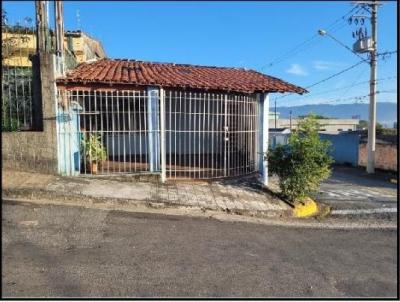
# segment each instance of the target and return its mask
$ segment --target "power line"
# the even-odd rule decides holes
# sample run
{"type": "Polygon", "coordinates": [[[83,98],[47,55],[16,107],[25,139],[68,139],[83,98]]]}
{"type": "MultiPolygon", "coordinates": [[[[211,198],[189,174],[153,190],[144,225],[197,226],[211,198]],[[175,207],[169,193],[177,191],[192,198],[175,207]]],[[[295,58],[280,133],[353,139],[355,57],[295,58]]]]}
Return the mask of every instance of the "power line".
{"type": "MultiPolygon", "coordinates": [[[[359,101],[363,99],[367,98],[371,96],[371,94],[366,94],[368,95],[356,96],[345,98],[340,98],[332,100],[328,100],[322,103],[319,104],[322,104],[333,103],[338,102],[350,100],[354,100],[352,99],[359,101]]],[[[392,93],[396,93],[398,91],[394,90],[382,90],[376,92],[376,96],[378,94],[384,94],[388,93],[388,94],[392,93]]]]}
{"type": "Polygon", "coordinates": [[[347,68],[328,77],[310,85],[305,88],[306,89],[308,89],[320,84],[327,81],[344,73],[360,65],[360,64],[365,62],[365,60],[362,60],[356,63],[357,64],[352,65],[347,68]]]}
{"type": "MultiPolygon", "coordinates": [[[[355,64],[348,67],[328,77],[314,83],[310,85],[305,87],[305,89],[308,89],[325,82],[342,74],[358,66],[366,61],[367,61],[367,59],[359,61],[355,64]]],[[[387,51],[389,52],[382,53],[376,56],[382,56],[398,52],[396,51],[387,51]]],[[[281,99],[291,95],[295,93],[288,93],[288,94],[281,96],[276,97],[275,100],[281,99]]]]}
{"type": "MultiPolygon", "coordinates": [[[[306,45],[311,44],[315,39],[315,38],[319,36],[317,32],[316,34],[302,42],[291,49],[280,56],[279,56],[273,60],[269,63],[261,67],[260,70],[262,70],[266,68],[266,67],[270,67],[277,64],[298,53],[305,50],[306,49],[301,50],[302,47],[306,45]]],[[[338,22],[344,20],[344,18],[353,12],[353,11],[358,8],[355,6],[347,13],[341,17],[336,20],[327,27],[328,29],[332,29],[338,22]]],[[[336,31],[346,25],[344,23],[344,25],[334,30],[336,31]]]]}
{"type": "Polygon", "coordinates": [[[341,98],[348,94],[348,92],[354,88],[354,84],[362,77],[367,70],[368,69],[362,69],[360,73],[358,75],[345,91],[340,94],[339,98],[341,98]]]}
{"type": "MultiPolygon", "coordinates": [[[[315,93],[311,93],[302,97],[302,98],[296,100],[300,101],[308,98],[323,94],[332,93],[330,92],[338,91],[343,89],[350,88],[356,86],[362,85],[363,84],[370,83],[369,79],[365,81],[359,82],[353,82],[352,84],[348,85],[333,89],[322,91],[315,93]]],[[[377,82],[385,80],[397,79],[397,76],[389,76],[391,77],[381,78],[376,80],[377,82]]]]}
{"type": "MultiPolygon", "coordinates": [[[[356,63],[357,64],[352,65],[345,69],[319,81],[310,85],[304,88],[307,89],[308,89],[320,84],[327,81],[344,73],[358,66],[365,61],[363,60],[360,61],[356,63]]],[[[289,94],[278,97],[275,98],[275,100],[281,99],[293,94],[294,93],[289,93],[289,94]]]]}
{"type": "MultiPolygon", "coordinates": [[[[366,98],[370,97],[370,94],[365,94],[367,95],[355,96],[344,98],[340,98],[329,100],[327,100],[323,102],[317,103],[320,104],[326,104],[340,102],[352,100],[360,101],[366,98]]],[[[377,91],[376,94],[386,94],[397,93],[397,91],[395,90],[380,90],[382,91],[377,91]]]]}

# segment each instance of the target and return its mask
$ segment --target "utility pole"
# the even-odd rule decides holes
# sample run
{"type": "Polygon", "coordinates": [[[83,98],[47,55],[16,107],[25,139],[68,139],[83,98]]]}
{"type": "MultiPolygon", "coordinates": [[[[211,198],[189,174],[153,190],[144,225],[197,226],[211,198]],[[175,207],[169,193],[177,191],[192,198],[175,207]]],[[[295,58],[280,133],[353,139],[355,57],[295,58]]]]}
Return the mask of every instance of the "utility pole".
{"type": "Polygon", "coordinates": [[[374,0],[371,6],[371,20],[372,42],[372,49],[370,52],[371,59],[370,66],[370,96],[369,113],[368,136],[368,141],[367,146],[368,150],[367,157],[367,173],[375,173],[375,160],[376,138],[376,87],[377,65],[376,55],[377,53],[377,2],[378,1],[374,0]]]}
{"type": "Polygon", "coordinates": [[[327,35],[344,47],[352,52],[359,57],[358,53],[370,53],[370,90],[369,115],[368,132],[367,155],[367,173],[375,173],[375,160],[376,138],[376,95],[377,91],[376,87],[377,69],[377,20],[378,0],[363,0],[354,2],[354,3],[362,8],[370,14],[370,16],[358,15],[351,16],[348,20],[349,24],[352,24],[353,20],[355,25],[364,25],[364,19],[369,17],[371,24],[371,37],[368,37],[366,28],[360,28],[353,33],[353,37],[358,37],[358,40],[354,44],[352,50],[344,44],[328,33],[324,30],[319,30],[318,33],[323,36],[327,35]]]}
{"type": "Polygon", "coordinates": [[[37,51],[40,52],[44,52],[49,51],[50,42],[49,39],[48,29],[47,6],[47,2],[45,1],[35,1],[36,13],[36,18],[37,36],[38,36],[36,40],[37,46],[37,51]]]}
{"type": "Polygon", "coordinates": [[[275,108],[274,112],[275,112],[274,116],[275,120],[275,127],[274,127],[276,130],[277,126],[277,111],[276,102],[276,98],[274,104],[274,110],[275,108]]]}
{"type": "Polygon", "coordinates": [[[64,31],[63,8],[63,2],[61,1],[55,1],[54,4],[55,27],[56,37],[56,52],[57,68],[57,72],[62,75],[64,75],[65,71],[64,60],[64,31]]]}
{"type": "Polygon", "coordinates": [[[290,132],[292,129],[292,110],[290,110],[289,113],[290,128],[290,132]]]}

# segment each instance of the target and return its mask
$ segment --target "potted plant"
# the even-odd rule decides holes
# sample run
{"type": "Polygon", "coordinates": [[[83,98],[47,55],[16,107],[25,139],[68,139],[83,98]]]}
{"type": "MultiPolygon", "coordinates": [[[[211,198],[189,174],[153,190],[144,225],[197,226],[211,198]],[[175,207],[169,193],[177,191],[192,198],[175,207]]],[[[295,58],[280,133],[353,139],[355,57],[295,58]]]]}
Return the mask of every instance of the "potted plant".
{"type": "Polygon", "coordinates": [[[89,136],[82,140],[81,149],[82,147],[81,153],[85,156],[86,160],[86,164],[88,165],[88,170],[93,174],[97,174],[98,167],[101,163],[107,159],[107,154],[105,149],[101,142],[101,138],[100,135],[93,134],[89,134],[89,136]]]}

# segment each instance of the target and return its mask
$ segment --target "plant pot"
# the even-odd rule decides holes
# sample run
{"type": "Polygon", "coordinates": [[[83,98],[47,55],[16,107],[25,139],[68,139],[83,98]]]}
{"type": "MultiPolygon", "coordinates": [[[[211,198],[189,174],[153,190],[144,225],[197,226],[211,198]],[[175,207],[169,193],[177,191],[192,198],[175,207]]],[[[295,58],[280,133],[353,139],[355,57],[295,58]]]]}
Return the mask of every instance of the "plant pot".
{"type": "Polygon", "coordinates": [[[91,162],[90,165],[90,172],[93,174],[97,174],[98,170],[98,164],[95,162],[91,162]]]}

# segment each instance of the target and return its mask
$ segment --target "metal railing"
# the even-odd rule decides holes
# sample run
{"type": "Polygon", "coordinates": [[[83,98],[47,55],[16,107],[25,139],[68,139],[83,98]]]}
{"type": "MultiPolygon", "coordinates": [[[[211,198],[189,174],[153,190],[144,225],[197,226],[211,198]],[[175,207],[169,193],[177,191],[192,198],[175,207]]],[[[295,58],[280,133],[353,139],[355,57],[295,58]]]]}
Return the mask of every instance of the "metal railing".
{"type": "Polygon", "coordinates": [[[150,171],[150,155],[148,143],[150,135],[159,132],[158,128],[149,129],[148,116],[148,91],[135,91],[131,90],[115,91],[74,91],[58,90],[58,97],[59,102],[58,113],[59,118],[58,122],[59,150],[59,157],[62,165],[69,166],[73,160],[74,169],[83,174],[109,174],[132,173],[150,171]],[[72,159],[69,158],[71,154],[75,154],[72,159]]]}
{"type": "Polygon", "coordinates": [[[29,58],[30,55],[36,52],[36,40],[34,28],[26,26],[15,25],[13,26],[3,24],[2,29],[2,108],[1,117],[2,115],[2,131],[6,132],[10,131],[33,130],[32,105],[32,63],[29,58]]]}

